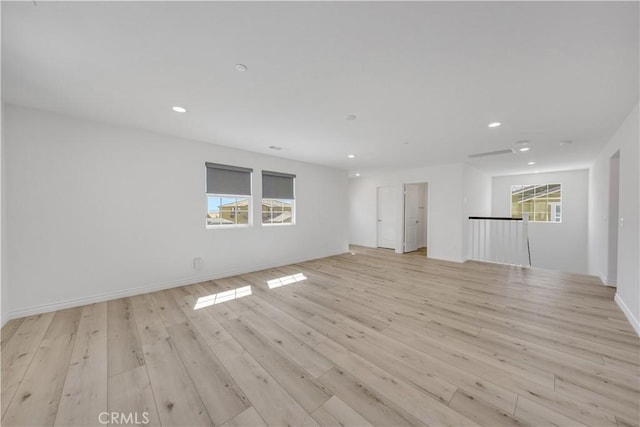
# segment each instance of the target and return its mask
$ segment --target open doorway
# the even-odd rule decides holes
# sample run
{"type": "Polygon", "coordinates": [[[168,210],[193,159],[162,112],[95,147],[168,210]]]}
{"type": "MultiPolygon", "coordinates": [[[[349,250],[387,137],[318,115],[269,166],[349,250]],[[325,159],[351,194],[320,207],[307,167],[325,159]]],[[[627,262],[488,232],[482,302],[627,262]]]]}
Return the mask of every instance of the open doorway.
{"type": "Polygon", "coordinates": [[[608,230],[609,234],[608,241],[608,266],[607,271],[606,284],[610,286],[616,286],[617,280],[618,251],[619,213],[619,184],[620,176],[619,171],[620,153],[618,150],[610,159],[609,200],[609,219],[608,230]]]}
{"type": "Polygon", "coordinates": [[[404,220],[403,249],[403,253],[419,251],[424,251],[426,256],[428,225],[427,219],[428,211],[427,207],[428,199],[428,183],[412,183],[404,185],[404,220]]]}

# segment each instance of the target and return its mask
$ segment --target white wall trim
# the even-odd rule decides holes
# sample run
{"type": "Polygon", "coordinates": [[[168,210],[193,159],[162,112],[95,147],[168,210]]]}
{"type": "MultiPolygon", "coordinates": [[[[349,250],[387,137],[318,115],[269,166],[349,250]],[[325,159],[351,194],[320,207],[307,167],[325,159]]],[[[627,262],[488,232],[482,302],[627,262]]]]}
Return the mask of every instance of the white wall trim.
{"type": "MultiPolygon", "coordinates": [[[[40,305],[9,311],[4,321],[60,310],[75,307],[112,300],[120,298],[129,297],[192,284],[229,277],[242,274],[304,262],[321,258],[303,258],[255,266],[250,269],[240,269],[230,270],[213,274],[192,277],[185,279],[155,283],[108,293],[103,293],[85,297],[77,298],[40,305]]],[[[338,252],[326,256],[328,257],[339,255],[346,252],[338,252]]]]}
{"type": "Polygon", "coordinates": [[[603,285],[609,287],[617,287],[617,283],[616,280],[610,280],[605,277],[604,274],[601,273],[597,275],[600,279],[603,285]]]}
{"type": "Polygon", "coordinates": [[[617,292],[615,296],[615,301],[625,315],[638,336],[640,336],[640,322],[634,316],[630,310],[617,292]]]}
{"type": "Polygon", "coordinates": [[[461,258],[455,258],[443,257],[439,257],[427,256],[427,259],[429,259],[441,261],[451,262],[458,263],[462,263],[466,261],[461,258]]]}

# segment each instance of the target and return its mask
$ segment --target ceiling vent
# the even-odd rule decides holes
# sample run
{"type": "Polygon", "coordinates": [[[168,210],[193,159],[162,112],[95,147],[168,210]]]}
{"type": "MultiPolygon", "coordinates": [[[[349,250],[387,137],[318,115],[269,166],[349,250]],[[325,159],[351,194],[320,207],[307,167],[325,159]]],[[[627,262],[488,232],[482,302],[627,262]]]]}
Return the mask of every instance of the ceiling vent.
{"type": "Polygon", "coordinates": [[[279,151],[283,149],[282,147],[276,146],[270,146],[267,148],[271,148],[270,149],[279,151]]]}
{"type": "Polygon", "coordinates": [[[469,158],[479,158],[493,156],[505,154],[511,154],[515,153],[515,149],[503,149],[505,150],[501,150],[493,151],[489,152],[479,153],[468,155],[469,158]]]}

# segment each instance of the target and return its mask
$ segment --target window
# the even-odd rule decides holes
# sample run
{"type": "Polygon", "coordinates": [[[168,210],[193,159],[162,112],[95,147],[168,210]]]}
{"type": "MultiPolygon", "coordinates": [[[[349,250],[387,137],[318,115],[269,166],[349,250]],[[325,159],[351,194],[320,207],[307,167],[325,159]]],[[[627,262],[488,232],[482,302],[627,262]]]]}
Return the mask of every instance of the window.
{"type": "Polygon", "coordinates": [[[295,224],[295,199],[294,195],[295,187],[295,175],[268,171],[262,171],[262,186],[263,190],[262,199],[262,221],[263,225],[291,224],[295,224]]]}
{"type": "Polygon", "coordinates": [[[521,218],[523,213],[528,213],[529,221],[536,222],[554,222],[558,223],[562,222],[562,213],[561,184],[543,184],[541,185],[515,185],[511,187],[511,216],[514,218],[521,218]]]}
{"type": "Polygon", "coordinates": [[[213,228],[239,226],[249,226],[251,222],[251,181],[252,169],[212,163],[206,163],[206,183],[207,205],[206,224],[207,228],[213,228]]]}

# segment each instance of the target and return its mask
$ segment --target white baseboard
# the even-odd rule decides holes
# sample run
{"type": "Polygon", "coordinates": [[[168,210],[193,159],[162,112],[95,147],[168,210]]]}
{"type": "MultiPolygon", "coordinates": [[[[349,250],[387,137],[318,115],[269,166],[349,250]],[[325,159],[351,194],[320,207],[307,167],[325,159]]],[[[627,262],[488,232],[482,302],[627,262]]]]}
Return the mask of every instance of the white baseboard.
{"type": "Polygon", "coordinates": [[[428,253],[426,258],[441,261],[453,262],[458,263],[464,263],[462,262],[466,261],[461,258],[457,258],[459,259],[445,257],[435,256],[430,256],[428,253]]]}
{"type": "Polygon", "coordinates": [[[627,319],[633,328],[635,330],[636,334],[640,336],[640,324],[637,318],[633,314],[628,307],[621,298],[617,292],[615,296],[615,301],[627,318],[627,319]]]}
{"type": "Polygon", "coordinates": [[[148,293],[201,282],[223,278],[292,264],[343,254],[345,252],[338,252],[318,258],[314,257],[301,258],[297,259],[254,266],[249,269],[236,269],[199,276],[193,276],[188,278],[171,281],[162,282],[111,292],[61,301],[18,309],[9,311],[6,317],[2,319],[4,323],[9,320],[80,306],[148,293]]]}
{"type": "Polygon", "coordinates": [[[607,278],[602,274],[599,274],[598,276],[604,286],[613,287],[617,287],[617,285],[616,280],[611,280],[607,278]]]}

